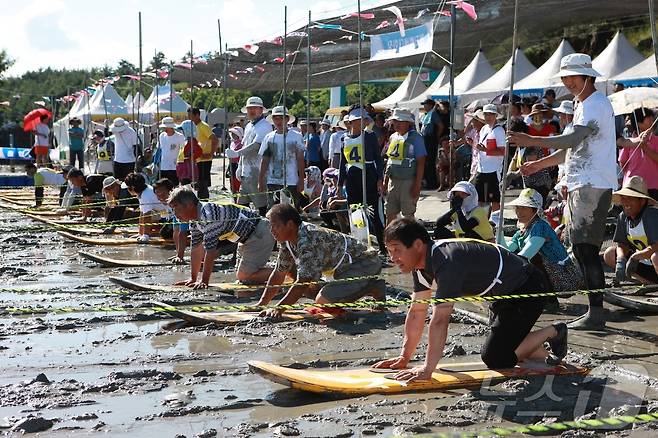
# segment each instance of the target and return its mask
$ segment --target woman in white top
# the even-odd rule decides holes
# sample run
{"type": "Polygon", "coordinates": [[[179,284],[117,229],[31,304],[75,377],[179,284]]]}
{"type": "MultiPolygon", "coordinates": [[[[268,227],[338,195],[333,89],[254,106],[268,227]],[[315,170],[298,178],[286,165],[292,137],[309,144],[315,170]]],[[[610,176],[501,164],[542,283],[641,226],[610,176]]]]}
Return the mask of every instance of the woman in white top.
{"type": "Polygon", "coordinates": [[[138,144],[138,140],[137,133],[128,124],[123,118],[117,117],[114,120],[110,128],[114,136],[115,153],[114,160],[114,177],[120,180],[124,180],[128,174],[134,171],[136,162],[135,149],[138,144]]]}
{"type": "Polygon", "coordinates": [[[49,116],[44,114],[40,118],[40,123],[36,124],[34,132],[35,135],[34,148],[37,166],[46,165],[48,161],[49,145],[49,138],[50,130],[47,123],[49,116]]]}
{"type": "Polygon", "coordinates": [[[163,213],[167,213],[167,207],[159,201],[152,187],[146,184],[146,181],[143,175],[138,173],[131,173],[126,176],[125,183],[129,193],[138,198],[140,211],[139,224],[139,235],[137,238],[137,243],[147,243],[150,235],[158,235],[160,229],[160,225],[152,225],[160,221],[163,213]]]}

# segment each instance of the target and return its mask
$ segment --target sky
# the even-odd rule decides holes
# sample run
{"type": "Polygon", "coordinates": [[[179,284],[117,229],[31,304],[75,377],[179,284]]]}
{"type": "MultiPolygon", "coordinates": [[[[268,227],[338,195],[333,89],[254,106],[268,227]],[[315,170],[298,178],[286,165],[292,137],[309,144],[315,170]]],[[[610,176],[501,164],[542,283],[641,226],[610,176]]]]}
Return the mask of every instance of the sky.
{"type": "MultiPolygon", "coordinates": [[[[138,36],[138,11],[142,13],[143,62],[146,67],[156,50],[162,51],[168,59],[179,60],[190,48],[190,41],[194,41],[194,53],[205,53],[219,49],[217,19],[221,20],[223,42],[232,47],[238,47],[283,34],[284,5],[288,7],[288,30],[303,26],[308,21],[308,7],[312,4],[312,16],[314,20],[357,11],[357,0],[157,0],[23,0],[19,2],[12,0],[0,0],[3,11],[2,24],[0,28],[0,49],[5,49],[16,63],[5,75],[18,76],[27,71],[50,67],[71,69],[97,67],[105,65],[116,66],[120,59],[126,59],[137,66],[139,59],[138,36]]],[[[362,9],[392,2],[384,0],[361,0],[362,9]]]]}

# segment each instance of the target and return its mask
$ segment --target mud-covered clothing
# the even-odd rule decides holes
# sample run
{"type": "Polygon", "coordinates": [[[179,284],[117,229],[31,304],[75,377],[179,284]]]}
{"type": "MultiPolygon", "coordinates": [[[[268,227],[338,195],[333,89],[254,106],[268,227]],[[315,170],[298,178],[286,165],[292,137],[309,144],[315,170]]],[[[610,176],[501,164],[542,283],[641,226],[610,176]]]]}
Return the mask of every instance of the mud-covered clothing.
{"type": "Polygon", "coordinates": [[[303,221],[299,227],[297,243],[286,242],[281,244],[276,265],[276,271],[289,273],[297,270],[297,281],[308,281],[319,280],[324,275],[329,276],[341,266],[348,265],[361,258],[373,254],[366,246],[351,236],[335,231],[320,227],[303,221]]]}

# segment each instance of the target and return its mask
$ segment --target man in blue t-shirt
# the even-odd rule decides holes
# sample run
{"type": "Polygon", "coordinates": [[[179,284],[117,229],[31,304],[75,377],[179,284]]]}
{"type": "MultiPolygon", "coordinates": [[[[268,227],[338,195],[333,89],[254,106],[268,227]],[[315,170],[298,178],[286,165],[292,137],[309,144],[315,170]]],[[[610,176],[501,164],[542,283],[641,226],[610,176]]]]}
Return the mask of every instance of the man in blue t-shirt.
{"type": "Polygon", "coordinates": [[[77,159],[79,169],[84,169],[84,130],[80,127],[81,121],[79,118],[75,117],[70,119],[69,123],[71,127],[68,129],[69,143],[69,152],[70,150],[69,164],[74,167],[77,159]]]}

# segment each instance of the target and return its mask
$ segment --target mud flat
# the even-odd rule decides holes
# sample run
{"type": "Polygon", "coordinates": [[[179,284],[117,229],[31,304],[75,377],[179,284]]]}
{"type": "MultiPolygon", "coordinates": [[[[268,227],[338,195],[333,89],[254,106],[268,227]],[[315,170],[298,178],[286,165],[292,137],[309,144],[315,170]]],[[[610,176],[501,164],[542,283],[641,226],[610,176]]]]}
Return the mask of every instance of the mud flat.
{"type": "MultiPolygon", "coordinates": [[[[149,310],[148,302],[154,299],[178,305],[251,302],[216,293],[193,291],[170,294],[122,293],[106,277],[112,274],[152,283],[172,282],[186,277],[188,267],[104,268],[77,255],[86,245],[60,239],[55,231],[24,233],[19,228],[33,224],[19,214],[0,210],[0,297],[2,310],[8,307],[125,306],[127,311],[20,315],[0,315],[0,433],[40,432],[42,436],[66,437],[79,434],[136,437],[213,436],[260,437],[282,436],[331,437],[413,435],[419,433],[481,431],[489,428],[636,414],[658,410],[658,316],[639,315],[609,305],[611,323],[605,332],[572,333],[568,362],[593,368],[588,376],[517,378],[492,386],[436,392],[344,398],[320,396],[289,389],[248,372],[247,360],[261,360],[302,368],[329,369],[367,366],[384,357],[397,355],[402,340],[403,318],[382,314],[319,323],[299,322],[274,324],[260,320],[232,327],[205,326],[193,327],[149,310]]],[[[474,320],[455,314],[446,350],[446,362],[474,361],[488,329],[474,320]]],[[[655,436],[657,422],[615,429],[565,432],[565,436],[655,436]]],[[[109,257],[164,261],[169,251],[154,247],[103,249],[109,257]]],[[[575,297],[562,302],[562,313],[543,315],[541,325],[556,319],[566,320],[585,311],[585,298],[575,297]]],[[[396,290],[412,290],[408,276],[392,275],[386,278],[396,290]]],[[[214,281],[234,281],[230,267],[213,274],[214,281]]],[[[486,315],[481,306],[465,305],[464,309],[486,315]]],[[[418,354],[426,353],[423,343],[418,354]]]]}

